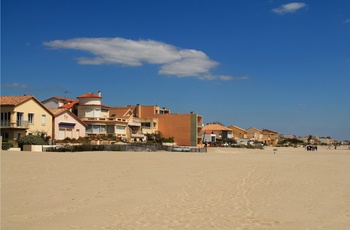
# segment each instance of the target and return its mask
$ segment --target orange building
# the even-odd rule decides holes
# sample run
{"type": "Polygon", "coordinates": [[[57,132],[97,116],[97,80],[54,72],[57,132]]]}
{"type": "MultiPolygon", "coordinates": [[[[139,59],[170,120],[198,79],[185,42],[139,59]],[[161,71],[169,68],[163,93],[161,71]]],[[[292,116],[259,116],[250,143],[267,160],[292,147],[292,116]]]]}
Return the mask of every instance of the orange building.
{"type": "Polygon", "coordinates": [[[153,128],[154,124],[150,124],[148,125],[146,121],[157,121],[158,130],[162,133],[165,138],[173,137],[177,145],[184,146],[198,146],[202,145],[202,140],[203,118],[199,115],[192,112],[188,114],[171,114],[169,110],[165,108],[161,108],[157,106],[142,106],[138,104],[135,109],[135,116],[139,118],[143,126],[149,126],[153,128]]]}
{"type": "Polygon", "coordinates": [[[276,146],[278,142],[278,134],[280,133],[271,130],[265,129],[263,129],[262,132],[263,136],[263,140],[264,144],[271,146],[276,146]]]}
{"type": "Polygon", "coordinates": [[[231,129],[234,137],[243,138],[247,138],[247,131],[242,128],[241,128],[237,126],[230,126],[227,128],[231,129]]]}

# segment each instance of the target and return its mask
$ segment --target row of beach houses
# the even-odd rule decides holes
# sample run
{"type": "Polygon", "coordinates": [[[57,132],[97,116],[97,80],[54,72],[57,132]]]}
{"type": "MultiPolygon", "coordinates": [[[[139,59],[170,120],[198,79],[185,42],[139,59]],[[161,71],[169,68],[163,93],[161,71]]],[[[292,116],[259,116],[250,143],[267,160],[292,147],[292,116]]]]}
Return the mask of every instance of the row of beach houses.
{"type": "Polygon", "coordinates": [[[73,99],[55,96],[40,102],[33,95],[13,96],[1,96],[0,100],[1,110],[1,137],[14,141],[26,135],[41,135],[49,139],[57,141],[69,138],[76,139],[89,136],[93,137],[98,136],[110,137],[111,139],[129,142],[142,142],[147,140],[146,135],[161,132],[164,138],[172,137],[177,146],[186,146],[200,147],[207,143],[214,143],[225,140],[236,140],[238,144],[246,144],[250,141],[258,141],[271,146],[275,146],[278,142],[280,135],[278,132],[266,129],[260,129],[253,127],[245,129],[235,126],[226,127],[219,124],[212,124],[204,125],[202,116],[192,112],[184,114],[171,113],[169,109],[155,105],[150,106],[146,106],[138,104],[133,106],[109,106],[102,103],[102,99],[101,90],[96,93],[89,93],[78,96],[77,99],[73,99]]]}

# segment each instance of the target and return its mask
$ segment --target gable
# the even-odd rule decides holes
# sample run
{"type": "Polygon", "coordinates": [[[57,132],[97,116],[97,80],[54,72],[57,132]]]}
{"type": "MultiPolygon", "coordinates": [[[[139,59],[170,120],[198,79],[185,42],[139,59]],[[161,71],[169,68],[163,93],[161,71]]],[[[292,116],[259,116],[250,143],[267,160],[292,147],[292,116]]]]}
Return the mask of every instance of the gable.
{"type": "Polygon", "coordinates": [[[55,120],[55,122],[63,121],[68,120],[73,120],[80,123],[82,125],[86,127],[88,125],[80,119],[74,114],[68,110],[63,108],[59,108],[57,109],[50,109],[50,111],[54,114],[55,120]]]}

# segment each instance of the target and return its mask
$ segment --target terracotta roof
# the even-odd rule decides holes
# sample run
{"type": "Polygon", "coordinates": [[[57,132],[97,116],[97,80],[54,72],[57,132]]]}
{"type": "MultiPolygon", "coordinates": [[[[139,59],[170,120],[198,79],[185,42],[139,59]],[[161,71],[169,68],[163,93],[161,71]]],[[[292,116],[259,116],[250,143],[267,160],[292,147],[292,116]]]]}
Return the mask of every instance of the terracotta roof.
{"type": "Polygon", "coordinates": [[[101,104],[101,107],[106,108],[112,108],[110,106],[103,104],[101,104]]]}
{"type": "Polygon", "coordinates": [[[78,99],[81,98],[102,98],[102,97],[97,95],[93,93],[86,93],[88,94],[84,94],[82,95],[77,97],[78,99]]]}
{"type": "Polygon", "coordinates": [[[53,109],[49,109],[54,116],[56,116],[66,111],[69,111],[67,109],[63,108],[57,108],[53,109]]]}
{"type": "Polygon", "coordinates": [[[263,129],[262,132],[274,133],[278,134],[278,132],[266,129],[263,129]]]}
{"type": "Polygon", "coordinates": [[[206,130],[205,129],[204,134],[211,134],[213,132],[210,130],[206,130]]]}
{"type": "Polygon", "coordinates": [[[222,125],[218,124],[211,124],[204,126],[203,129],[204,130],[220,131],[226,130],[228,131],[232,131],[232,130],[222,125]]]}
{"type": "Polygon", "coordinates": [[[49,98],[41,102],[44,103],[52,99],[56,99],[60,101],[66,103],[58,108],[65,108],[69,109],[73,107],[74,105],[78,103],[78,100],[76,100],[69,98],[62,97],[58,96],[54,96],[54,97],[49,98]]]}
{"type": "Polygon", "coordinates": [[[245,130],[248,132],[248,130],[252,130],[253,129],[259,132],[261,132],[263,131],[255,127],[251,127],[245,130]]]}
{"type": "Polygon", "coordinates": [[[78,104],[78,101],[76,100],[73,101],[68,104],[65,104],[59,107],[61,108],[65,108],[69,109],[73,107],[74,105],[78,104]]]}
{"type": "Polygon", "coordinates": [[[54,97],[49,98],[41,102],[45,102],[49,100],[54,98],[58,100],[63,101],[71,102],[76,101],[76,100],[69,98],[62,97],[58,96],[54,96],[54,97]]]}
{"type": "Polygon", "coordinates": [[[27,95],[23,96],[1,96],[0,99],[0,105],[10,105],[15,106],[20,104],[30,99],[30,98],[34,98],[34,97],[30,95],[27,95]]]}
{"type": "Polygon", "coordinates": [[[110,106],[103,104],[81,104],[77,103],[78,106],[87,106],[85,107],[90,106],[101,106],[103,108],[112,108],[110,106]]]}
{"type": "Polygon", "coordinates": [[[235,128],[240,130],[246,132],[246,130],[237,126],[229,126],[229,128],[235,128]]]}

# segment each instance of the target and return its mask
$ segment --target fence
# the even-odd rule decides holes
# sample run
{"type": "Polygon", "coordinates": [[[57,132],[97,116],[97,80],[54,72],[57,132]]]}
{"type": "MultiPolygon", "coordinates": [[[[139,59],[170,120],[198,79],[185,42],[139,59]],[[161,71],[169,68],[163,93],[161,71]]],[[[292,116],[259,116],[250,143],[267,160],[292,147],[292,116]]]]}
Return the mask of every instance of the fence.
{"type": "MultiPolygon", "coordinates": [[[[53,147],[47,146],[43,147],[43,151],[46,152],[70,152],[93,151],[119,151],[142,152],[155,152],[159,150],[168,151],[172,151],[173,147],[169,146],[165,146],[160,144],[151,144],[135,143],[131,143],[129,144],[124,144],[120,145],[116,144],[110,145],[93,145],[89,144],[83,145],[61,145],[51,146],[53,147]]],[[[204,146],[204,148],[185,148],[189,150],[183,152],[207,152],[207,150],[204,146]]]]}

